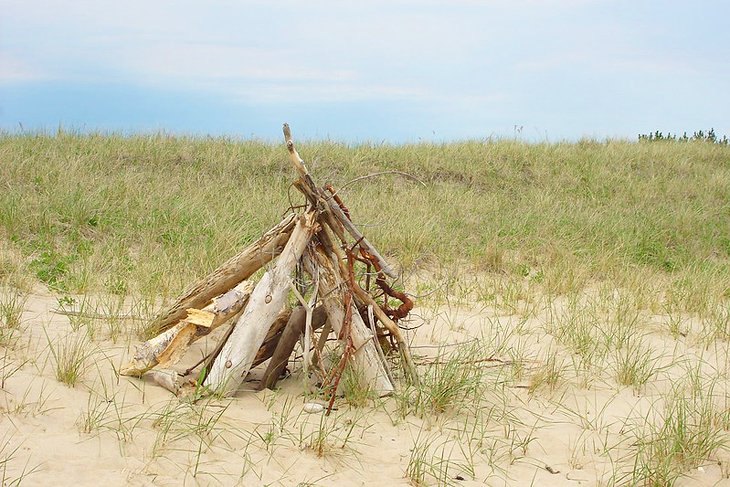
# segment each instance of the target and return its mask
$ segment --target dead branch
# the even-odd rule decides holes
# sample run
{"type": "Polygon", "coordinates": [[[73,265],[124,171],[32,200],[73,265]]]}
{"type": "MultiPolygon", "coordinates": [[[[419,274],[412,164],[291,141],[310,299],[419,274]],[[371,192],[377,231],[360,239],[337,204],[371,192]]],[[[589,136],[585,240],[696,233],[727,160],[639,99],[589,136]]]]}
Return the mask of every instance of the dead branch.
{"type": "Polygon", "coordinates": [[[201,308],[214,297],[227,291],[249,277],[279,254],[287,242],[294,227],[295,216],[291,213],[258,240],[224,263],[209,275],[190,286],[169,308],[159,314],[151,324],[150,329],[158,333],[166,330],[185,317],[187,308],[201,308]]]}

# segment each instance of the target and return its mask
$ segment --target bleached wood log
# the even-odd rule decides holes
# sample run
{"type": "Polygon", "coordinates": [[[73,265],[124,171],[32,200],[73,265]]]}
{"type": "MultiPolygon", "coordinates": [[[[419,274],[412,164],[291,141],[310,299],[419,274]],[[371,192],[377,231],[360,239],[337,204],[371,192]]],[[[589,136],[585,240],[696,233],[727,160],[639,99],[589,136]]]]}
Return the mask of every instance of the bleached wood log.
{"type": "MultiPolygon", "coordinates": [[[[340,337],[345,317],[344,291],[346,284],[343,279],[338,266],[321,248],[314,248],[310,247],[305,253],[303,260],[306,269],[311,275],[318,272],[323,305],[327,313],[328,320],[336,334],[340,337]]],[[[394,386],[389,379],[375,347],[374,338],[364,323],[353,303],[350,332],[355,350],[353,357],[355,368],[362,372],[366,382],[374,392],[381,396],[387,395],[393,392],[394,386]]]]}
{"type": "Polygon", "coordinates": [[[237,389],[250,369],[256,355],[279,311],[283,308],[288,296],[291,276],[296,264],[317,228],[315,211],[310,211],[297,219],[296,225],[286,246],[279,257],[274,268],[264,274],[252,293],[248,305],[238,321],[236,327],[213,364],[210,372],[204,384],[224,395],[232,395],[237,389]]]}
{"type": "Polygon", "coordinates": [[[200,309],[214,297],[227,291],[250,276],[280,253],[286,244],[294,227],[294,215],[289,215],[267,232],[258,240],[250,245],[223,264],[210,274],[192,285],[167,309],[158,315],[149,327],[158,333],[169,329],[186,316],[186,309],[191,308],[200,309]]]}
{"type": "Polygon", "coordinates": [[[208,334],[239,312],[245,305],[254,287],[252,282],[245,281],[217,298],[201,310],[188,309],[188,318],[181,321],[159,335],[137,346],[135,354],[128,364],[121,368],[120,375],[131,376],[139,376],[156,366],[170,367],[178,362],[194,341],[208,334]]]}

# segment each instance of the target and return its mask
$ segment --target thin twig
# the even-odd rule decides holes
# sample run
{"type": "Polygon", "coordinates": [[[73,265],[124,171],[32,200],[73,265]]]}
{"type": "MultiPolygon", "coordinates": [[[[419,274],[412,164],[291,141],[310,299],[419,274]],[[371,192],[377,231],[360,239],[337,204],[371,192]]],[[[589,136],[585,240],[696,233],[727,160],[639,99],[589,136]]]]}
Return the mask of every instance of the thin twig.
{"type": "MultiPolygon", "coordinates": [[[[492,362],[499,363],[500,366],[505,365],[514,365],[516,362],[509,360],[504,360],[492,357],[477,359],[472,360],[458,361],[458,363],[463,364],[475,364],[488,362],[492,362]]],[[[425,360],[417,364],[419,365],[442,365],[449,362],[437,359],[436,359],[434,360],[425,360]]]]}
{"type": "Polygon", "coordinates": [[[368,305],[367,312],[370,330],[371,330],[373,334],[372,338],[374,342],[377,352],[382,363],[387,377],[390,382],[395,385],[396,383],[388,365],[385,355],[379,340],[376,327],[375,322],[374,314],[372,305],[368,305]]]}
{"type": "Polygon", "coordinates": [[[70,316],[75,316],[83,318],[98,320],[119,319],[137,321],[146,321],[149,319],[143,317],[131,314],[120,314],[122,315],[109,314],[93,313],[75,310],[53,309],[50,311],[55,314],[70,316]]]}

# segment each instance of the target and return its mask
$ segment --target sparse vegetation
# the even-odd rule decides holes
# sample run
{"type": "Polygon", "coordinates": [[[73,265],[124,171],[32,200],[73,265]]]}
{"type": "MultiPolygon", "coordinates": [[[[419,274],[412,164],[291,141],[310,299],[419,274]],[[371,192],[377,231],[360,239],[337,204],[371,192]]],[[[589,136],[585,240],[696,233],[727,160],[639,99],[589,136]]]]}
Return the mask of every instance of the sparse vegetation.
{"type": "Polygon", "coordinates": [[[53,363],[56,380],[73,388],[83,377],[89,366],[88,360],[93,353],[87,338],[83,335],[70,334],[62,338],[57,338],[53,340],[46,334],[48,349],[53,363]]]}
{"type": "MultiPolygon", "coordinates": [[[[133,335],[142,335],[159,305],[268,228],[288,205],[302,203],[288,187],[292,174],[282,146],[260,142],[151,136],[0,134],[0,180],[5,183],[0,199],[0,422],[22,430],[31,415],[57,435],[73,430],[73,448],[115,442],[126,456],[144,454],[146,464],[121,482],[153,477],[169,483],[274,484],[338,483],[354,470],[385,484],[398,480],[416,485],[458,485],[461,479],[551,486],[558,473],[601,485],[674,485],[679,479],[713,485],[728,476],[730,325],[730,147],[711,130],[686,137],[657,133],[641,137],[641,144],[621,141],[533,144],[504,140],[414,145],[302,143],[313,173],[339,187],[365,173],[396,169],[415,175],[427,186],[389,176],[362,180],[340,192],[369,237],[404,270],[403,288],[416,290],[418,307],[410,321],[402,323],[413,343],[421,381],[400,388],[392,397],[376,398],[352,369],[346,369],[332,416],[305,413],[301,402],[317,399],[315,386],[300,398],[302,379],[274,393],[243,394],[232,401],[197,390],[189,401],[170,400],[151,383],[121,380],[116,373],[133,335]],[[40,297],[32,284],[45,283],[53,295],[40,297]],[[326,469],[301,473],[302,460],[326,469]],[[381,473],[369,467],[387,457],[381,473]]],[[[7,483],[44,473],[24,465],[22,451],[6,442],[0,445],[0,478],[7,483]]],[[[291,375],[301,378],[299,364],[292,364],[291,375]]]]}
{"type": "Polygon", "coordinates": [[[686,130],[681,137],[668,131],[665,135],[663,132],[657,131],[639,135],[639,141],[656,142],[662,141],[681,142],[702,142],[728,145],[729,141],[726,134],[719,138],[712,127],[706,133],[702,130],[693,132],[692,136],[688,136],[686,130]]]}

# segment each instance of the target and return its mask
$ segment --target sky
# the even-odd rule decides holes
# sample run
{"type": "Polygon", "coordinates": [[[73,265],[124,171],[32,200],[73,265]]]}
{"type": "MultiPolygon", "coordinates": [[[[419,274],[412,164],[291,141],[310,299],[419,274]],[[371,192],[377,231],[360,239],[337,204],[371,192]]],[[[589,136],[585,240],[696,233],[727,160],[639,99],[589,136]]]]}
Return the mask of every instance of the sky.
{"type": "Polygon", "coordinates": [[[338,1],[124,1],[61,1],[0,0],[0,129],[11,132],[68,130],[131,133],[159,132],[279,140],[282,122],[289,122],[296,137],[351,142],[406,142],[519,137],[527,141],[629,138],[655,130],[677,132],[714,128],[719,135],[730,134],[730,28],[730,1],[568,0],[338,1]]]}

